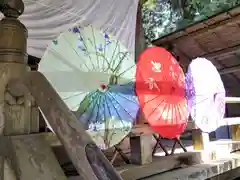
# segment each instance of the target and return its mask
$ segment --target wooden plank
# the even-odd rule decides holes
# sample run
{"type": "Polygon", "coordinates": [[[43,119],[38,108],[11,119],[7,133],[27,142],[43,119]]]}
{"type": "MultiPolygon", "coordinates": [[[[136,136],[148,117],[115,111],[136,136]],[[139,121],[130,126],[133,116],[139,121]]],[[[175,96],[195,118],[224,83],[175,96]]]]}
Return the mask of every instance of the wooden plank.
{"type": "Polygon", "coordinates": [[[213,59],[220,56],[228,56],[240,51],[240,45],[236,45],[236,46],[226,48],[219,50],[203,55],[205,58],[209,59],[213,59]]]}
{"type": "MultiPolygon", "coordinates": [[[[186,34],[185,32],[184,34],[184,30],[180,31],[184,35],[176,37],[175,39],[175,34],[180,32],[175,32],[162,38],[157,39],[152,42],[155,45],[159,45],[170,42],[170,41],[174,41],[181,38],[185,36],[199,36],[197,35],[202,34],[208,32],[210,33],[218,29],[224,28],[224,25],[238,24],[240,20],[240,15],[238,14],[237,13],[234,17],[227,19],[225,19],[221,21],[219,21],[213,24],[209,24],[209,25],[203,28],[197,29],[186,34]]],[[[207,20],[200,23],[204,23],[208,21],[209,21],[209,19],[207,20]]],[[[213,16],[212,18],[214,18],[213,16]]]]}
{"type": "MultiPolygon", "coordinates": [[[[227,173],[231,173],[230,169],[231,170],[235,169],[240,167],[240,155],[236,153],[237,154],[232,154],[232,155],[225,159],[220,160],[212,161],[208,163],[199,164],[176,170],[173,171],[160,174],[147,178],[144,179],[147,180],[160,180],[158,179],[165,180],[186,180],[186,179],[190,180],[194,180],[198,179],[201,180],[205,180],[227,172],[227,173]]],[[[225,180],[230,180],[228,179],[227,179],[225,180]]]]}
{"type": "Polygon", "coordinates": [[[39,72],[32,72],[27,73],[22,79],[14,81],[9,82],[8,88],[11,92],[11,94],[17,95],[21,95],[16,93],[16,91],[19,93],[22,89],[22,93],[30,91],[44,115],[47,118],[50,125],[54,131],[65,148],[68,155],[72,161],[75,167],[83,180],[105,180],[107,176],[110,179],[115,179],[117,180],[121,178],[99,148],[96,145],[91,138],[87,133],[83,125],[68,108],[54,89],[44,76],[39,72]]]}
{"type": "Polygon", "coordinates": [[[201,153],[199,152],[186,152],[188,153],[183,153],[170,156],[160,157],[154,157],[153,161],[152,163],[140,166],[132,165],[127,165],[116,169],[120,172],[120,174],[124,180],[134,180],[139,179],[163,172],[179,167],[183,167],[187,165],[191,165],[201,163],[201,153]]]}
{"type": "Polygon", "coordinates": [[[240,97],[225,97],[226,104],[227,102],[228,104],[231,103],[240,103],[240,97]]]}
{"type": "Polygon", "coordinates": [[[221,159],[229,157],[231,154],[232,153],[238,151],[240,148],[240,141],[234,141],[230,139],[224,139],[220,140],[212,141],[209,143],[209,153],[211,160],[221,159]]]}
{"type": "Polygon", "coordinates": [[[209,180],[234,180],[239,179],[240,173],[240,167],[237,168],[229,171],[227,171],[223,173],[208,179],[209,180]]]}
{"type": "MultiPolygon", "coordinates": [[[[58,179],[59,180],[67,180],[67,179],[51,149],[45,140],[40,136],[23,135],[21,136],[10,136],[2,137],[1,142],[2,146],[1,148],[1,152],[5,157],[10,166],[9,170],[13,169],[17,179],[23,179],[54,180],[58,179]]],[[[9,177],[4,178],[9,179],[9,177]]]]}
{"type": "Polygon", "coordinates": [[[240,71],[240,66],[236,66],[234,67],[224,68],[224,69],[219,71],[220,76],[221,75],[226,74],[235,73],[240,71]]]}

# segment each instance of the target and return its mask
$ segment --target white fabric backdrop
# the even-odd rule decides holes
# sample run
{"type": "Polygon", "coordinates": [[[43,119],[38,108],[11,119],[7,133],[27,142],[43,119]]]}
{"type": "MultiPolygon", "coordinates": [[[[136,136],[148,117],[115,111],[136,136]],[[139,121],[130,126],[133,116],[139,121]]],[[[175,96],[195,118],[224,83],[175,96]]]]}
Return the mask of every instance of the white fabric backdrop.
{"type": "Polygon", "coordinates": [[[28,48],[27,50],[29,54],[40,58],[46,49],[48,44],[62,32],[66,30],[74,24],[79,23],[83,25],[93,24],[97,28],[104,30],[116,36],[128,49],[134,56],[135,46],[135,33],[137,9],[138,5],[138,0],[23,0],[25,4],[25,12],[20,18],[20,19],[28,29],[28,48]]]}

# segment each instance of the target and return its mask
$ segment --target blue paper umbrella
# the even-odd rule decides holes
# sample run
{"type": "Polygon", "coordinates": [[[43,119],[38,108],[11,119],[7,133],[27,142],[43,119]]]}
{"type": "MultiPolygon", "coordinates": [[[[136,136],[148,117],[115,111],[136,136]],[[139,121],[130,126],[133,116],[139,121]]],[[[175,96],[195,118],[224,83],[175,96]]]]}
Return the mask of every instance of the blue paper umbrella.
{"type": "Polygon", "coordinates": [[[137,100],[134,91],[134,87],[136,67],[132,53],[128,51],[120,41],[105,32],[95,29],[92,25],[85,27],[76,26],[61,34],[57,39],[53,40],[41,60],[39,66],[39,71],[44,74],[69,108],[71,110],[76,113],[78,119],[84,123],[87,130],[98,145],[103,149],[108,148],[120,142],[129,132],[136,117],[138,109],[137,100]]]}
{"type": "Polygon", "coordinates": [[[138,103],[136,98],[133,84],[127,84],[125,85],[110,85],[107,87],[102,86],[102,89],[89,93],[84,99],[81,103],[76,113],[77,118],[84,123],[85,127],[92,137],[98,144],[100,148],[105,149],[111,147],[116,144],[120,142],[130,131],[132,127],[133,121],[135,120],[139,108],[138,103]]]}

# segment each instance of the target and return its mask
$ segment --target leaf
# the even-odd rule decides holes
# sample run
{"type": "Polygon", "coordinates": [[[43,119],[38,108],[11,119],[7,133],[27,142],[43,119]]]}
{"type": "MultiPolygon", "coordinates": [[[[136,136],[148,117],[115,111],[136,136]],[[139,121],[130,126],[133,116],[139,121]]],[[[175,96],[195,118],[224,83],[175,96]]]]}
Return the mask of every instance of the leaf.
{"type": "Polygon", "coordinates": [[[80,104],[76,112],[76,116],[79,117],[83,114],[90,105],[88,104],[91,103],[88,95],[87,95],[80,104]]]}

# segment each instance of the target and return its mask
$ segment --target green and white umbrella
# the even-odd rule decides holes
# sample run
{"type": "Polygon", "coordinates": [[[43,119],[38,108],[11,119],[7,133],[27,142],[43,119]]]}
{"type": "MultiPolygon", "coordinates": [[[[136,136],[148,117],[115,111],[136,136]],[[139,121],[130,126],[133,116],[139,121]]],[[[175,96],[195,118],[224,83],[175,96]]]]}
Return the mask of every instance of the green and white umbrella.
{"type": "Polygon", "coordinates": [[[109,148],[120,142],[130,131],[137,114],[139,108],[134,88],[135,74],[136,68],[134,60],[131,53],[117,40],[107,33],[97,30],[91,26],[83,27],[75,26],[59,36],[57,39],[53,40],[51,45],[47,50],[41,60],[39,66],[39,71],[43,73],[67,105],[76,115],[79,120],[84,123],[87,130],[100,148],[104,149],[109,148]]]}

